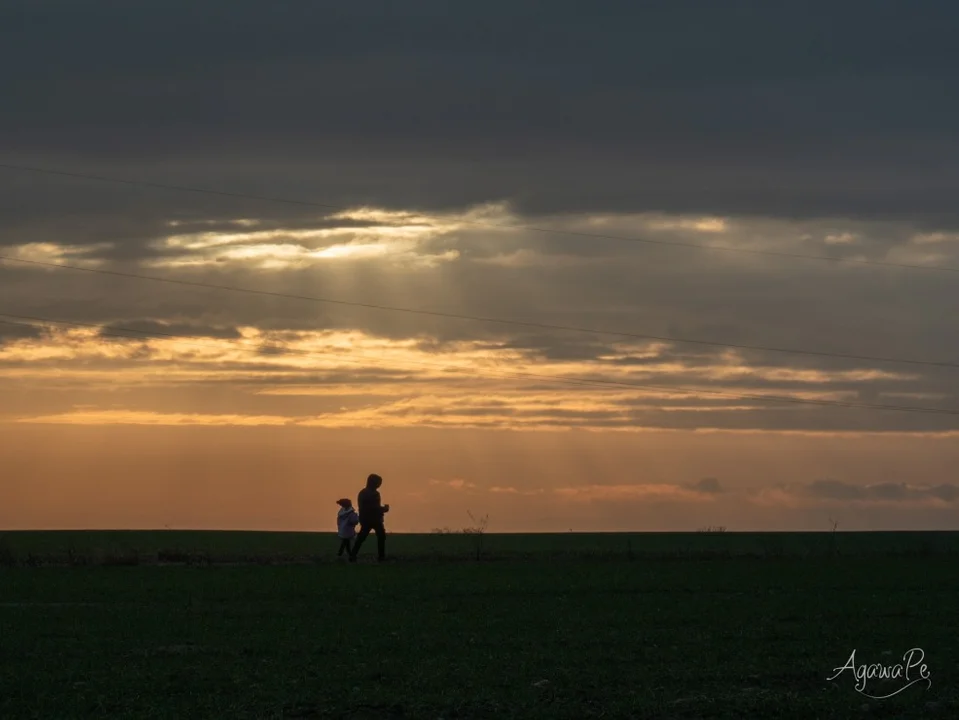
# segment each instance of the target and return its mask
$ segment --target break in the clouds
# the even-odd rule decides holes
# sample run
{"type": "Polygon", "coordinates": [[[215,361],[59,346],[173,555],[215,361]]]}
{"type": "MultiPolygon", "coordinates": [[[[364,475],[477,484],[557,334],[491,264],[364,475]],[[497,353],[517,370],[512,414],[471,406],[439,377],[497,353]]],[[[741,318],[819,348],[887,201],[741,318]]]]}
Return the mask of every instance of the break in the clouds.
{"type": "MultiPolygon", "coordinates": [[[[895,359],[948,364],[959,355],[959,340],[951,330],[955,307],[954,278],[935,269],[936,263],[959,263],[959,242],[927,236],[907,223],[666,215],[570,215],[545,219],[544,227],[573,232],[598,231],[654,241],[650,244],[569,236],[557,241],[521,226],[523,218],[507,205],[482,205],[459,212],[391,211],[369,207],[320,214],[312,225],[301,220],[286,227],[252,216],[208,223],[171,221],[147,246],[157,252],[121,262],[93,246],[85,256],[95,270],[119,269],[188,283],[180,285],[9,262],[1,268],[3,310],[29,318],[46,317],[76,323],[17,329],[0,348],[4,382],[35,388],[43,404],[4,408],[23,423],[278,424],[314,427],[408,427],[628,430],[659,428],[803,431],[947,431],[955,428],[955,415],[841,407],[852,403],[956,410],[953,367],[890,361],[895,359]],[[830,247],[850,248],[851,257],[894,258],[930,265],[930,270],[881,269],[857,264],[791,260],[731,251],[758,249],[800,254],[830,247]],[[550,330],[536,323],[587,328],[594,332],[550,330]],[[255,293],[205,289],[189,283],[208,283],[255,293]],[[457,319],[428,313],[467,315],[491,321],[457,319]],[[665,247],[672,242],[703,245],[703,249],[665,247]],[[108,387],[111,407],[96,407],[108,387]]],[[[10,258],[74,264],[63,249],[76,247],[62,240],[14,245],[10,258]]]]}

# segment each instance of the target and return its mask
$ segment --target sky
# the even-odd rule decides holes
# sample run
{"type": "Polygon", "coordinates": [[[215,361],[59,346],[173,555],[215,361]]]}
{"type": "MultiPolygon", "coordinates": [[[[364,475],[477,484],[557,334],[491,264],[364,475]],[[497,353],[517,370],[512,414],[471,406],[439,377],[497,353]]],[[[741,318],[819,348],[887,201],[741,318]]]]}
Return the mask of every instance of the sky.
{"type": "Polygon", "coordinates": [[[952,36],[959,10],[949,2],[605,2],[533,1],[364,3],[236,2],[222,8],[176,0],[128,3],[9,0],[0,6],[0,66],[0,97],[0,528],[184,528],[334,531],[337,498],[356,495],[369,473],[380,473],[393,532],[468,527],[473,516],[488,515],[490,532],[764,530],[959,529],[959,335],[954,331],[959,299],[959,50],[952,36]]]}

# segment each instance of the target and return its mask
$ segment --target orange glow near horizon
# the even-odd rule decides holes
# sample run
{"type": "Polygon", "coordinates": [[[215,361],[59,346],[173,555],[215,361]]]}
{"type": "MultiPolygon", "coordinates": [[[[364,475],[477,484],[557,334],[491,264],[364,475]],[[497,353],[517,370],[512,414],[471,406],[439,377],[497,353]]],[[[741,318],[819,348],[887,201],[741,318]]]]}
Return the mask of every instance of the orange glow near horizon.
{"type": "MultiPolygon", "coordinates": [[[[491,515],[491,531],[691,530],[707,524],[739,529],[823,529],[826,517],[846,514],[845,527],[958,527],[953,480],[959,429],[860,431],[850,410],[823,408],[803,402],[854,402],[873,391],[883,403],[938,402],[948,394],[918,384],[924,376],[914,369],[860,362],[839,366],[728,349],[684,347],[681,343],[603,338],[599,350],[546,331],[521,343],[482,324],[444,325],[445,339],[429,329],[441,320],[321,306],[283,327],[295,314],[286,300],[256,298],[241,306],[220,295],[138,284],[119,282],[97,296],[81,278],[28,267],[17,277],[74,310],[75,296],[112,304],[115,322],[35,326],[0,335],[0,527],[181,527],[233,529],[329,529],[333,498],[355,493],[369,472],[383,474],[394,530],[423,532],[464,521],[467,511],[491,515]],[[755,397],[771,395],[798,401],[771,403],[755,397]]],[[[498,245],[517,231],[473,227],[516,220],[507,205],[492,205],[449,215],[362,208],[322,218],[322,227],[273,227],[251,217],[218,224],[173,223],[141,265],[210,282],[211,273],[236,274],[282,292],[363,298],[374,289],[395,304],[426,307],[420,296],[433,291],[454,311],[470,296],[463,268],[479,268],[500,279],[488,294],[495,309],[502,287],[514,293],[512,310],[490,310],[490,316],[530,317],[537,295],[517,277],[595,267],[603,258],[498,245]],[[470,257],[450,240],[468,232],[485,252],[470,257]]],[[[783,246],[798,233],[764,220],[756,231],[739,218],[647,216],[551,217],[541,225],[711,238],[744,248],[755,247],[759,230],[783,246]]],[[[9,250],[13,257],[98,266],[89,246],[32,241],[9,250]]],[[[854,246],[858,233],[823,229],[823,243],[854,246]]],[[[567,307],[561,291],[553,301],[573,314],[593,309],[588,300],[567,307]]],[[[916,236],[917,257],[946,239],[916,236]]],[[[747,257],[741,266],[753,272],[758,261],[747,257]]]]}

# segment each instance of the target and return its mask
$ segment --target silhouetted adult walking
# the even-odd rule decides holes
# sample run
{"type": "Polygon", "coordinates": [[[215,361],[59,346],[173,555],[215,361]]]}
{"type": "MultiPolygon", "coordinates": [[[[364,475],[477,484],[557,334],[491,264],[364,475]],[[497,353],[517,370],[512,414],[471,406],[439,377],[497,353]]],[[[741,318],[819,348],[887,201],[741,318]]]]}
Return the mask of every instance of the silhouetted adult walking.
{"type": "Polygon", "coordinates": [[[376,532],[378,551],[378,560],[382,562],[385,558],[385,546],[386,534],[384,522],[384,516],[390,509],[389,505],[382,505],[379,489],[383,482],[381,477],[376,474],[370,474],[367,480],[366,487],[359,493],[357,506],[361,528],[358,534],[352,551],[350,555],[350,561],[355,562],[360,548],[371,531],[376,532]]]}

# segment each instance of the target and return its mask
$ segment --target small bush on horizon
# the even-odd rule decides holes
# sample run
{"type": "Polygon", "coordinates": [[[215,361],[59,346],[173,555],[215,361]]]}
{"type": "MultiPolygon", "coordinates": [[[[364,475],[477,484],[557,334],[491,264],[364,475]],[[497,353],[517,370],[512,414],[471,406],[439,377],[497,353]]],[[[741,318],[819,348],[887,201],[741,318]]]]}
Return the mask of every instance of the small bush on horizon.
{"type": "Polygon", "coordinates": [[[472,521],[473,525],[457,530],[452,529],[448,527],[438,528],[433,528],[430,534],[439,535],[465,535],[471,538],[474,550],[474,555],[476,560],[481,559],[484,547],[484,538],[489,521],[488,514],[477,519],[470,511],[466,511],[472,521]]]}
{"type": "Polygon", "coordinates": [[[487,514],[479,519],[475,518],[472,513],[468,511],[468,515],[473,522],[475,526],[464,528],[464,534],[470,535],[473,541],[475,554],[475,558],[478,562],[482,557],[484,545],[484,537],[489,519],[487,514]]]}

